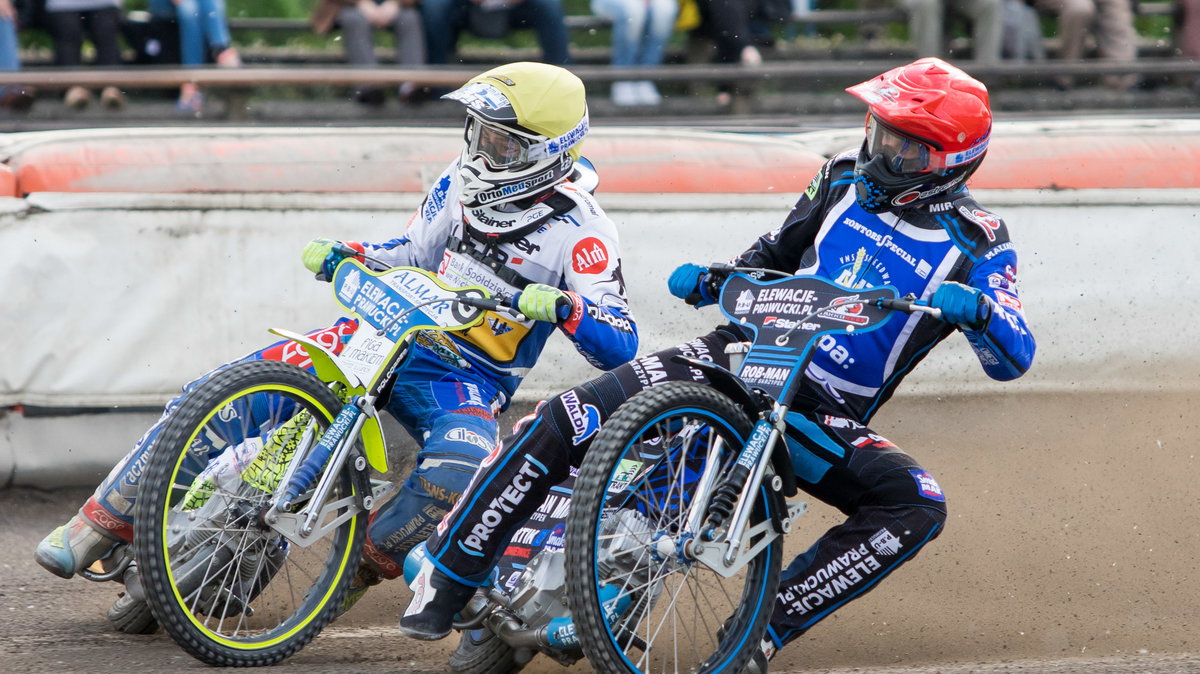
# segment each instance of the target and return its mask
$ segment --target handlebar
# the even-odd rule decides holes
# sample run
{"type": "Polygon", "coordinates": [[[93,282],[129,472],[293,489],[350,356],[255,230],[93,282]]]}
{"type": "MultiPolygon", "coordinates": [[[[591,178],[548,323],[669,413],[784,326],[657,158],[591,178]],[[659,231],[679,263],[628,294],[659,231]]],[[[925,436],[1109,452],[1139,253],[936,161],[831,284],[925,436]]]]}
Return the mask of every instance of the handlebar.
{"type": "Polygon", "coordinates": [[[935,308],[919,302],[914,295],[910,293],[904,297],[895,299],[882,298],[876,301],[876,305],[881,308],[909,313],[925,313],[935,318],[940,319],[943,315],[941,309],[935,308]]]}
{"type": "MultiPolygon", "coordinates": [[[[462,304],[486,311],[493,311],[504,310],[520,316],[525,316],[518,307],[521,290],[506,300],[501,298],[487,298],[467,296],[458,296],[457,301],[462,304]]],[[[361,252],[341,242],[335,242],[331,250],[340,254],[347,258],[356,258],[371,262],[386,269],[389,264],[370,255],[361,252]]],[[[556,315],[560,321],[567,319],[571,313],[571,301],[565,298],[560,298],[556,305],[556,315]]],[[[326,278],[323,272],[317,272],[316,279],[327,282],[333,279],[326,278]]]]}
{"type": "MultiPolygon", "coordinates": [[[[496,298],[488,298],[465,296],[461,296],[457,299],[462,304],[487,311],[505,310],[520,315],[525,315],[518,309],[521,292],[517,291],[510,299],[496,298]]],[[[565,320],[571,314],[571,304],[569,300],[561,298],[556,305],[556,314],[559,320],[565,320]]]]}
{"type": "MultiPolygon", "coordinates": [[[[876,301],[876,306],[886,309],[908,313],[925,313],[936,319],[941,319],[942,311],[919,301],[912,293],[901,298],[893,299],[882,298],[876,301]]],[[[722,281],[731,274],[737,272],[753,274],[768,274],[783,277],[787,277],[793,275],[777,270],[761,268],[740,267],[725,263],[715,263],[708,265],[708,272],[722,281]]]]}

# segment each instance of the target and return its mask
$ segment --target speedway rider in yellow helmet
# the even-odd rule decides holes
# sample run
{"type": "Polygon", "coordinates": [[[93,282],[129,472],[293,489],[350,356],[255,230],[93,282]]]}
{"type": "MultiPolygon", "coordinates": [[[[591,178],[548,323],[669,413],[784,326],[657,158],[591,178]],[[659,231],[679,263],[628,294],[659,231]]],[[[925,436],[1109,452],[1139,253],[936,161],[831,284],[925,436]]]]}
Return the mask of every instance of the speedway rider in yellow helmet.
{"type": "MultiPolygon", "coordinates": [[[[534,364],[552,332],[562,331],[594,366],[608,370],[631,359],[639,346],[635,324],[627,308],[616,229],[592,196],[598,177],[578,152],[589,127],[584,88],[578,77],[559,67],[535,63],[514,63],[491,69],[445,97],[467,106],[464,149],[436,180],[402,236],[382,243],[345,242],[349,247],[389,266],[415,266],[434,271],[450,286],[481,285],[497,296],[513,297],[523,316],[496,311],[481,325],[465,333],[422,332],[390,396],[388,408],[420,445],[415,468],[397,495],[373,514],[362,567],[351,590],[351,603],[380,578],[400,576],[408,550],[426,538],[464,490],[482,460],[498,443],[496,414],[507,407],[522,379],[534,364]]],[[[114,470],[70,522],[54,531],[37,547],[36,560],[56,575],[69,578],[132,537],[132,506],[145,455],[162,424],[160,420],[114,470]]],[[[303,249],[303,264],[325,279],[348,252],[331,239],[316,239],[303,249]]],[[[318,342],[339,348],[357,326],[347,320],[313,334],[318,342]]],[[[244,359],[294,360],[294,351],[276,345],[248,355],[244,359]]]]}

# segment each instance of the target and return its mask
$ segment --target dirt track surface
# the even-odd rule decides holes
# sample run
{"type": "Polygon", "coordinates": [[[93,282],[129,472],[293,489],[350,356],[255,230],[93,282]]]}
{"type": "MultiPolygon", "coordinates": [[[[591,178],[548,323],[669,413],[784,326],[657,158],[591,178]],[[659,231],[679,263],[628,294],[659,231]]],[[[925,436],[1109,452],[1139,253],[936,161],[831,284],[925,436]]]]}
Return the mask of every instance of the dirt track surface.
{"type": "MultiPolygon", "coordinates": [[[[872,426],[914,456],[937,476],[948,496],[950,518],[945,533],[871,593],[841,610],[784,650],[772,663],[772,672],[904,674],[1034,673],[1039,674],[1180,674],[1200,672],[1199,572],[1194,561],[1200,538],[1195,496],[1200,480],[1198,394],[1004,395],[954,399],[904,399],[893,401],[872,426]]],[[[164,634],[137,637],[114,633],[103,616],[118,586],[54,578],[32,562],[32,549],[44,534],[71,515],[86,494],[80,490],[51,493],[12,489],[0,493],[0,672],[56,673],[213,671],[179,650],[164,634]]],[[[355,609],[274,672],[441,672],[454,639],[430,645],[405,639],[393,627],[409,596],[406,588],[396,582],[373,589],[355,609]]],[[[817,533],[840,519],[828,507],[816,503],[790,539],[789,551],[798,554],[817,533]]],[[[568,670],[537,658],[527,672],[590,671],[584,663],[568,670]]]]}

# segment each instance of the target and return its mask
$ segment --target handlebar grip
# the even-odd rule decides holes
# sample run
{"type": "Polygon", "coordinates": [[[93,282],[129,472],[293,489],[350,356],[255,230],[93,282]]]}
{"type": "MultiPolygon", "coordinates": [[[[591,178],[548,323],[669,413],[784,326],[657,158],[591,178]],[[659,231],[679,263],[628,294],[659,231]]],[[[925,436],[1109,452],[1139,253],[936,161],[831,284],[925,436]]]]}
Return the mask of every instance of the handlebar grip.
{"type": "Polygon", "coordinates": [[[467,296],[459,296],[458,301],[463,304],[486,311],[496,311],[496,310],[510,307],[503,300],[490,298],[467,296]]]}
{"type": "Polygon", "coordinates": [[[909,313],[925,313],[940,320],[942,313],[941,309],[936,308],[920,303],[910,295],[903,298],[881,298],[876,301],[876,305],[882,308],[909,313]]]}
{"type": "Polygon", "coordinates": [[[337,253],[346,257],[355,257],[361,254],[360,252],[354,248],[344,243],[339,241],[332,246],[332,251],[337,253]]]}
{"type": "Polygon", "coordinates": [[[556,314],[559,320],[563,321],[570,317],[573,306],[571,300],[565,297],[561,297],[556,302],[556,314]]]}

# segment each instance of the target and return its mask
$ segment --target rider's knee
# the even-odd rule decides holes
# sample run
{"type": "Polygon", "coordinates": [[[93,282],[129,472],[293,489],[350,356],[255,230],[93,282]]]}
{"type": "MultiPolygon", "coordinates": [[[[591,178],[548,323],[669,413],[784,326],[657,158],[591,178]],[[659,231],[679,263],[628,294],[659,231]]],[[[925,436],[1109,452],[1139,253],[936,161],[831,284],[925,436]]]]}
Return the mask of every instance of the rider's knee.
{"type": "Polygon", "coordinates": [[[892,509],[909,514],[898,515],[911,526],[924,532],[931,539],[939,534],[945,523],[947,514],[946,499],[941,487],[930,472],[918,466],[894,469],[883,475],[860,499],[860,503],[892,509]]]}

